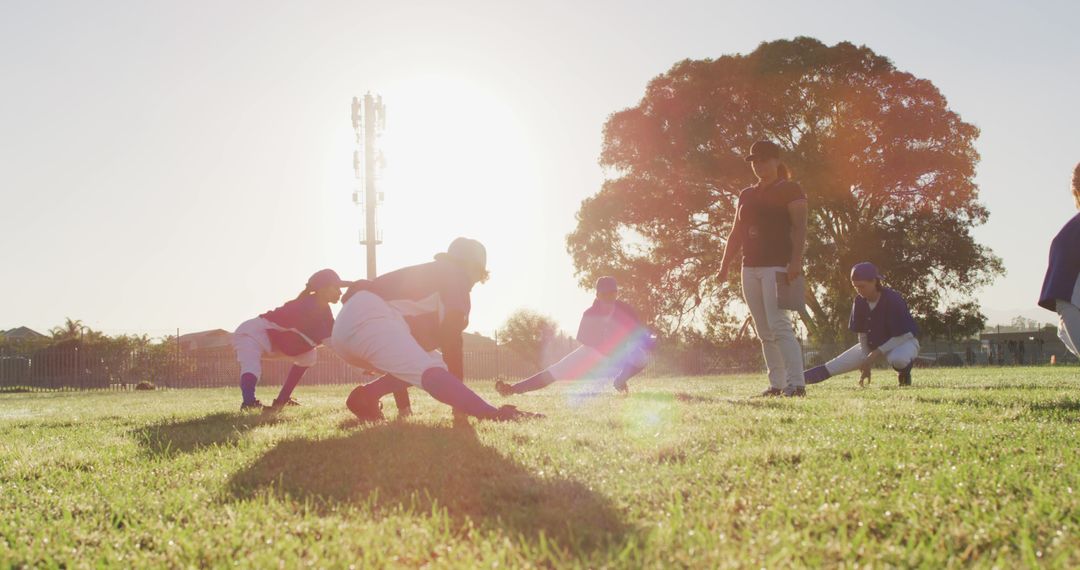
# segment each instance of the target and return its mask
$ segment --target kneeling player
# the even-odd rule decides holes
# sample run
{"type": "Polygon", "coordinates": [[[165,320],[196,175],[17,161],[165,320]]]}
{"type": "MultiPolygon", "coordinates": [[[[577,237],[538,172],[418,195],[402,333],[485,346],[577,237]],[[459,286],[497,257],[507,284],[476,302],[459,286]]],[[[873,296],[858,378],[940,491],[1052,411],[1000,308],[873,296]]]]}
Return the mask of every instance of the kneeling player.
{"type": "Polygon", "coordinates": [[[458,237],[445,252],[435,255],[435,261],[398,270],[369,281],[358,281],[346,293],[331,336],[331,346],[339,356],[354,366],[379,370],[387,374],[371,383],[357,388],[347,398],[347,407],[360,419],[366,421],[379,420],[383,417],[379,400],[384,394],[395,393],[401,408],[405,391],[411,386],[420,386],[437,400],[453,407],[455,411],[485,419],[510,420],[536,415],[520,411],[512,406],[495,407],[485,401],[463,383],[462,333],[466,327],[471,306],[471,291],[474,285],[487,279],[486,250],[480,242],[458,237]]]}
{"type": "Polygon", "coordinates": [[[545,387],[560,379],[578,379],[588,375],[603,374],[613,378],[614,388],[621,392],[628,392],[628,380],[644,369],[653,340],[651,334],[642,324],[635,311],[627,304],[617,300],[618,292],[617,283],[614,277],[600,277],[596,284],[596,298],[593,305],[584,312],[579,327],[577,339],[582,345],[558,362],[538,374],[512,385],[502,381],[496,383],[496,390],[504,396],[537,390],[545,387]]]}
{"type": "Polygon", "coordinates": [[[864,378],[869,377],[871,367],[879,357],[884,356],[890,365],[897,371],[900,386],[911,386],[911,370],[920,348],[917,338],[918,329],[905,301],[897,291],[881,286],[881,278],[875,266],[867,262],[857,264],[852,268],[851,281],[858,294],[854,300],[848,327],[859,335],[859,343],[827,363],[803,372],[806,384],[818,383],[836,375],[860,369],[864,378]]]}

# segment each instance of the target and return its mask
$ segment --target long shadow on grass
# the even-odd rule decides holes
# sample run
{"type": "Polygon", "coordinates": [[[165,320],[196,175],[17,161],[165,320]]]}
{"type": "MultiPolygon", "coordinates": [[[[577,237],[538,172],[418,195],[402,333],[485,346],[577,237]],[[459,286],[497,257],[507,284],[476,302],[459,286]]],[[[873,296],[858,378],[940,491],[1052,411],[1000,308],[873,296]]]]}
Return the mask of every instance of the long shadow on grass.
{"type": "Polygon", "coordinates": [[[624,543],[629,529],[608,499],[573,480],[538,477],[491,447],[481,444],[471,427],[446,427],[398,423],[377,425],[339,438],[318,440],[298,439],[283,441],[242,472],[235,474],[229,488],[234,498],[247,499],[265,492],[300,500],[330,512],[338,504],[370,504],[378,513],[400,509],[423,515],[442,508],[460,531],[471,525],[502,529],[531,541],[542,535],[572,552],[624,543]]]}
{"type": "Polygon", "coordinates": [[[276,423],[280,418],[274,414],[225,413],[223,412],[181,421],[170,421],[134,429],[133,435],[146,449],[151,455],[168,455],[178,453],[189,453],[211,445],[233,444],[240,439],[244,432],[259,426],[276,423]]]}

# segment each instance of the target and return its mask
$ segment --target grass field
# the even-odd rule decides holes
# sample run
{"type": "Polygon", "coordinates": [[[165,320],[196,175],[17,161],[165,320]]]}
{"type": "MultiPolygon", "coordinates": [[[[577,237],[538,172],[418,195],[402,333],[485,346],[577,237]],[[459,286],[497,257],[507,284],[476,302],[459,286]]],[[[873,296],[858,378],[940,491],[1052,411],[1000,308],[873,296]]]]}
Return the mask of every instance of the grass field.
{"type": "MultiPolygon", "coordinates": [[[[805,400],[762,400],[748,397],[764,387],[762,377],[738,376],[638,381],[630,398],[568,384],[509,400],[548,418],[513,424],[476,423],[453,428],[448,409],[415,391],[416,417],[358,426],[342,405],[349,387],[303,387],[296,394],[306,405],[275,415],[237,412],[239,390],[194,390],[169,392],[0,394],[0,566],[428,567],[785,567],[793,565],[896,566],[1080,566],[1080,367],[917,371],[914,389],[896,389],[894,376],[878,372],[873,388],[859,389],[852,374],[813,388],[805,400]]],[[[476,384],[486,397],[501,403],[489,384],[476,384]]]]}

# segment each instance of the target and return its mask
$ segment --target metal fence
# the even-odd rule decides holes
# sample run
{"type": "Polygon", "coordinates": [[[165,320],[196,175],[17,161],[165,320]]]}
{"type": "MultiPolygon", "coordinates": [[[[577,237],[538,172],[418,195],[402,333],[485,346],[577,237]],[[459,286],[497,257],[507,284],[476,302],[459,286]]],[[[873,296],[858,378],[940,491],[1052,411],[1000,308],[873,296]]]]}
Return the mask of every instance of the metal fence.
{"type": "MultiPolygon", "coordinates": [[[[173,347],[160,345],[130,349],[71,342],[29,349],[0,348],[0,391],[85,390],[96,389],[133,390],[141,383],[168,389],[229,387],[238,385],[239,367],[231,348],[182,351],[173,347]]],[[[646,377],[710,375],[761,372],[764,367],[759,343],[748,339],[723,347],[662,347],[655,352],[642,375],[646,377]]],[[[534,362],[504,347],[465,352],[466,381],[524,378],[564,356],[573,346],[566,346],[544,355],[542,362],[534,362]]],[[[1047,364],[1045,355],[1031,353],[1024,359],[981,350],[970,342],[956,343],[924,341],[917,366],[979,366],[1047,364]]],[[[305,373],[303,383],[312,385],[357,384],[370,380],[375,374],[349,365],[328,349],[320,348],[317,364],[305,373]]],[[[291,365],[285,361],[268,360],[263,363],[262,385],[281,385],[291,365]]],[[[848,348],[840,346],[804,346],[805,366],[820,364],[848,348]]]]}

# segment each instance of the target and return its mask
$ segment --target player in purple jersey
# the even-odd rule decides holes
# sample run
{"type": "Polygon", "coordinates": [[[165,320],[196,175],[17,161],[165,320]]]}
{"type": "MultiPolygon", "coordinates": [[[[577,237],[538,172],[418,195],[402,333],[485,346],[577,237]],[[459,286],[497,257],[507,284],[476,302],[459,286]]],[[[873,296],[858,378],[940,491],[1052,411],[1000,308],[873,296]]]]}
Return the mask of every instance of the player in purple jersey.
{"type": "Polygon", "coordinates": [[[617,299],[618,287],[614,277],[606,276],[598,279],[596,283],[596,298],[592,306],[584,312],[578,330],[577,339],[582,345],[556,363],[536,375],[512,385],[503,381],[496,382],[496,389],[503,397],[541,389],[560,379],[577,379],[588,376],[600,376],[612,379],[614,388],[619,392],[628,393],[628,380],[643,370],[648,361],[648,351],[654,343],[651,333],[641,322],[633,308],[617,299]]]}
{"type": "MultiPolygon", "coordinates": [[[[1052,242],[1049,254],[1049,262],[1038,304],[1044,308],[1057,312],[1059,316],[1059,337],[1073,354],[1080,358],[1080,213],[1076,213],[1061,229],[1052,242]]],[[[1080,211],[1080,163],[1073,169],[1072,190],[1075,206],[1080,211]]]]}
{"type": "Polygon", "coordinates": [[[383,419],[380,400],[386,394],[402,392],[412,386],[421,387],[439,401],[449,405],[457,412],[485,419],[511,420],[534,415],[519,411],[513,406],[493,407],[463,383],[463,367],[462,334],[468,324],[473,286],[487,280],[486,249],[476,240],[460,238],[453,241],[446,252],[436,255],[434,261],[397,270],[370,281],[357,281],[346,293],[331,336],[331,346],[340,357],[355,366],[386,373],[374,382],[356,388],[348,397],[346,405],[363,422],[383,419]]]}
{"type": "Polygon", "coordinates": [[[271,407],[276,409],[286,405],[298,405],[290,396],[307,369],[315,364],[317,359],[316,348],[331,336],[334,319],[329,305],[341,299],[341,288],[352,284],[342,280],[334,270],[324,269],[312,275],[305,288],[296,298],[273,310],[242,323],[235,331],[232,340],[241,369],[240,383],[242,395],[241,409],[264,409],[263,405],[254,395],[261,373],[261,359],[266,358],[288,360],[294,362],[286,380],[271,407]]]}
{"type": "Polygon", "coordinates": [[[900,386],[911,386],[911,371],[915,360],[919,353],[918,328],[903,298],[895,290],[881,286],[881,277],[876,267],[868,261],[854,265],[851,272],[851,283],[858,293],[854,300],[849,321],[849,329],[858,335],[859,343],[827,363],[804,371],[805,384],[819,383],[835,375],[860,369],[864,378],[868,378],[873,364],[882,357],[898,372],[898,382],[900,386]]]}

